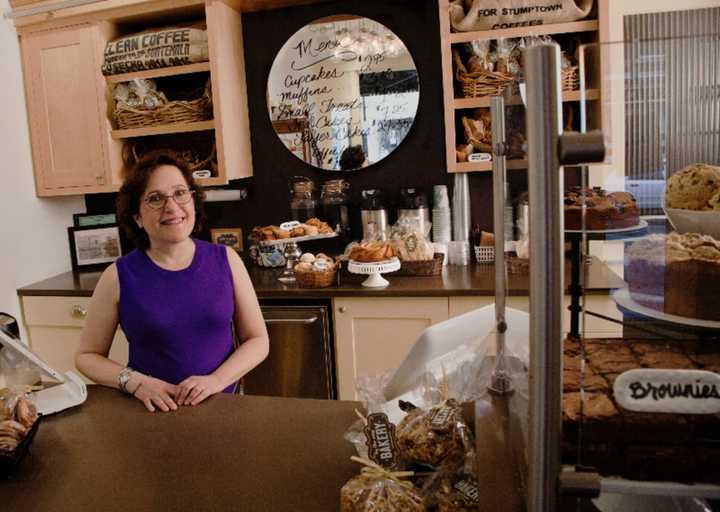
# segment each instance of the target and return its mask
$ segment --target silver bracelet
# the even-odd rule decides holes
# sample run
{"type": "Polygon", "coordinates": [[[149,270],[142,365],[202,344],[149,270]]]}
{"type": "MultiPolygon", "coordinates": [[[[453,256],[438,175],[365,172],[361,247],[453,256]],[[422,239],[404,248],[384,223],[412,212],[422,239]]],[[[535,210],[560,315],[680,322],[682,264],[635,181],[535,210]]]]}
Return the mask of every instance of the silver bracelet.
{"type": "Polygon", "coordinates": [[[127,388],[127,385],[131,374],[134,370],[128,366],[120,371],[118,378],[118,382],[119,388],[122,392],[127,394],[131,394],[127,388]]]}

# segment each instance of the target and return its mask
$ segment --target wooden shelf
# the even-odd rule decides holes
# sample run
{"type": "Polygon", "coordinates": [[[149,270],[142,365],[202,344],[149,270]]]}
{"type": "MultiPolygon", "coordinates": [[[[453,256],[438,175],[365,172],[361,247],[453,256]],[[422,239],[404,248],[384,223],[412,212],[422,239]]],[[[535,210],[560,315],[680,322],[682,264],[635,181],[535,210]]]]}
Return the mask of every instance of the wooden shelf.
{"type": "MultiPolygon", "coordinates": [[[[452,172],[485,172],[492,171],[492,161],[486,162],[455,162],[455,168],[450,171],[452,172]]],[[[528,164],[527,160],[510,159],[506,161],[506,170],[526,169],[528,164]]]]}
{"type": "Polygon", "coordinates": [[[106,76],[105,78],[108,83],[117,83],[130,81],[134,79],[142,79],[180,75],[185,74],[197,73],[210,71],[210,62],[201,62],[187,65],[154,69],[106,76]]]}
{"type": "MultiPolygon", "coordinates": [[[[472,98],[454,98],[453,105],[455,109],[485,108],[490,106],[491,96],[484,96],[486,97],[472,98]]],[[[562,93],[562,101],[567,102],[580,101],[580,90],[576,91],[567,91],[562,93]]],[[[596,100],[600,98],[600,93],[599,89],[586,90],[586,100],[596,100]]],[[[512,96],[509,101],[506,101],[506,105],[518,105],[522,103],[520,96],[512,96]]]]}
{"type": "Polygon", "coordinates": [[[189,123],[184,123],[155,126],[134,129],[116,130],[112,130],[111,134],[113,139],[117,140],[135,137],[191,132],[214,130],[214,120],[205,121],[189,123]]]}
{"type": "Polygon", "coordinates": [[[460,43],[478,40],[506,38],[514,38],[541,35],[546,35],[564,33],[589,32],[599,30],[599,24],[597,20],[591,20],[589,21],[584,21],[554,24],[521,27],[506,29],[479,31],[471,32],[451,33],[449,39],[451,43],[460,43]]]}

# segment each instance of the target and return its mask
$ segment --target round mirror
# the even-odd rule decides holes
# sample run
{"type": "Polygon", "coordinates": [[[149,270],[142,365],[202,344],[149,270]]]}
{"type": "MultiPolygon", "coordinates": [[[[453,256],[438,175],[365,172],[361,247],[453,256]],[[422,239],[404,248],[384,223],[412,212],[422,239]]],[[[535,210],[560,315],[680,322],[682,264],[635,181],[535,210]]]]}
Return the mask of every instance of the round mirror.
{"type": "Polygon", "coordinates": [[[416,115],[419,98],[419,81],[414,61],[402,41],[384,25],[367,18],[347,15],[319,19],[301,28],[283,46],[274,61],[268,78],[267,95],[268,108],[273,127],[281,141],[294,155],[310,165],[327,170],[350,170],[363,168],[381,160],[397,148],[408,133],[416,115]]]}

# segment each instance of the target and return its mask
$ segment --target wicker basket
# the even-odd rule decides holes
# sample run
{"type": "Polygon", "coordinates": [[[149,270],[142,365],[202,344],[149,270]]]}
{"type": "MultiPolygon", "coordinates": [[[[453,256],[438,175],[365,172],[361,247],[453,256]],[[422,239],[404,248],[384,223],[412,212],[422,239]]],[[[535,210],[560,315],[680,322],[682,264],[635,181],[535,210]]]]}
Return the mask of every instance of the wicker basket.
{"type": "Polygon", "coordinates": [[[296,282],[300,288],[323,288],[333,286],[336,282],[336,278],[340,263],[336,262],[333,266],[323,271],[313,270],[305,271],[295,269],[296,282]]]}
{"type": "Polygon", "coordinates": [[[469,98],[479,97],[500,94],[509,85],[515,80],[515,77],[509,74],[497,71],[484,71],[468,72],[458,53],[454,51],[453,55],[456,71],[456,78],[460,85],[464,97],[469,98]]]}
{"type": "Polygon", "coordinates": [[[113,115],[117,129],[130,129],[169,124],[197,122],[212,119],[212,100],[209,80],[201,97],[194,100],[170,101],[154,109],[138,108],[132,108],[125,106],[116,106],[113,115]]]}
{"type": "Polygon", "coordinates": [[[494,262],[495,258],[495,250],[494,246],[475,246],[475,255],[477,263],[489,263],[494,262]]]}
{"type": "Polygon", "coordinates": [[[456,72],[456,78],[461,86],[463,96],[467,98],[473,98],[501,94],[505,88],[515,81],[515,77],[506,73],[495,71],[486,71],[469,73],[458,68],[456,72]]]}
{"type": "Polygon", "coordinates": [[[392,275],[399,276],[436,276],[441,274],[443,261],[445,255],[442,253],[435,253],[432,260],[402,261],[400,270],[392,273],[392,275]]]}
{"type": "Polygon", "coordinates": [[[571,66],[561,71],[561,82],[563,91],[571,91],[579,89],[579,77],[578,66],[571,66]]]}

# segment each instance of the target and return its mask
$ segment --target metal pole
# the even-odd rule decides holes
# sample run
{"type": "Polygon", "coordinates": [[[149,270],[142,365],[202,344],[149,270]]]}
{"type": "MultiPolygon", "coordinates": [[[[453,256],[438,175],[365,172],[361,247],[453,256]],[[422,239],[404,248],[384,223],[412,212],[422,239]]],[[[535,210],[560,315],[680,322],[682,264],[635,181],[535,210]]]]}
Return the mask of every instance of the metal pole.
{"type": "Polygon", "coordinates": [[[528,171],[530,242],[530,411],[528,508],[530,512],[552,512],[557,511],[560,467],[562,339],[562,315],[564,283],[563,262],[563,181],[558,158],[558,141],[561,133],[560,68],[560,53],[558,45],[540,45],[525,50],[527,91],[528,171]]]}
{"type": "Polygon", "coordinates": [[[499,395],[508,394],[512,389],[512,381],[507,369],[505,354],[505,334],[507,327],[505,316],[506,300],[506,270],[504,253],[505,239],[505,229],[504,211],[506,196],[505,190],[506,176],[505,118],[504,99],[500,96],[493,96],[490,105],[491,117],[493,161],[492,159],[493,179],[493,213],[495,244],[495,306],[496,328],[496,356],[495,367],[491,377],[489,391],[499,395]]]}

